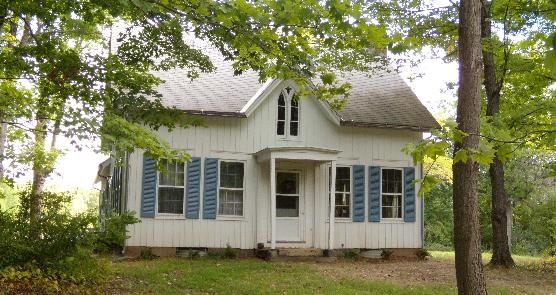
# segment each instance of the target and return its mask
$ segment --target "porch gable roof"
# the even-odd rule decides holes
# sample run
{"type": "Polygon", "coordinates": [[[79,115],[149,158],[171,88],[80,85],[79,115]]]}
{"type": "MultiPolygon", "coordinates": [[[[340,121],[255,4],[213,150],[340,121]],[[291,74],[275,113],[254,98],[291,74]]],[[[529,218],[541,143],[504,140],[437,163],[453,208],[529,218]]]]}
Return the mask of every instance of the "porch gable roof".
{"type": "Polygon", "coordinates": [[[288,147],[270,147],[262,149],[258,151],[253,154],[256,158],[258,162],[262,162],[267,161],[273,158],[276,159],[299,160],[320,161],[332,161],[337,160],[340,150],[331,149],[315,147],[290,146],[288,147]]]}

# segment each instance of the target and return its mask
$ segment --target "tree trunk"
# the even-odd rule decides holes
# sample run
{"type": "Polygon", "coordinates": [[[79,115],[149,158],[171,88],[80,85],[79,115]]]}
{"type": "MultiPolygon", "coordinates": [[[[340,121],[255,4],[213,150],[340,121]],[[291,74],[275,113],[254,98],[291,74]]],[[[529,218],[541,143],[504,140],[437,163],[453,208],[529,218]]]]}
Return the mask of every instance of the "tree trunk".
{"type": "Polygon", "coordinates": [[[0,180],[4,179],[5,173],[5,168],[3,162],[5,158],[5,154],[7,142],[7,124],[3,122],[3,116],[0,116],[0,180]]]}
{"type": "MultiPolygon", "coordinates": [[[[477,185],[479,166],[477,162],[470,158],[465,162],[458,162],[453,164],[453,197],[455,260],[458,294],[487,294],[481,256],[477,185]]],[[[456,142],[454,151],[477,149],[479,144],[481,96],[481,0],[462,0],[460,4],[459,17],[459,81],[457,115],[458,128],[469,135],[464,137],[461,142],[456,142]]]]}
{"type": "MultiPolygon", "coordinates": [[[[46,153],[45,144],[47,132],[46,131],[46,124],[45,119],[41,119],[40,111],[37,117],[37,121],[34,132],[35,140],[35,147],[33,165],[33,180],[31,188],[30,209],[30,224],[36,226],[40,222],[41,215],[45,182],[48,175],[48,170],[45,169],[45,157],[46,153]]],[[[36,232],[37,238],[40,232],[36,232]]]]}
{"type": "MultiPolygon", "coordinates": [[[[509,246],[509,241],[507,231],[507,209],[508,199],[504,182],[504,165],[497,156],[490,165],[489,172],[491,183],[491,216],[493,237],[492,246],[493,253],[490,264],[495,265],[510,267],[514,265],[509,246]]],[[[488,42],[483,48],[484,85],[486,90],[487,104],[486,116],[491,117],[499,113],[500,105],[500,93],[502,85],[497,76],[494,58],[493,49],[489,42],[492,36],[492,29],[490,5],[489,1],[484,1],[482,7],[482,20],[481,24],[482,30],[482,38],[488,42]]]]}
{"type": "Polygon", "coordinates": [[[508,199],[504,182],[504,167],[502,162],[496,157],[490,167],[489,172],[491,181],[492,193],[492,198],[491,217],[493,236],[492,248],[493,254],[490,262],[492,265],[496,265],[510,267],[515,264],[512,258],[509,245],[508,232],[508,222],[507,209],[508,199]]]}

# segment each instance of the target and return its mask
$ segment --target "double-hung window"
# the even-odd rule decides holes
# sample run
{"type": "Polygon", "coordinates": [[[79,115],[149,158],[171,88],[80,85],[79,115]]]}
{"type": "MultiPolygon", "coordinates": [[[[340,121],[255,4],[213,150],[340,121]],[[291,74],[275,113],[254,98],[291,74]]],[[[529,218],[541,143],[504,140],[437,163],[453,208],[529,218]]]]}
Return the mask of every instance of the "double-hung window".
{"type": "Polygon", "coordinates": [[[218,212],[219,215],[234,216],[243,216],[244,177],[244,163],[240,162],[220,161],[220,170],[219,189],[218,212]]]}
{"type": "Polygon", "coordinates": [[[278,97],[278,106],[277,121],[276,134],[283,137],[297,137],[299,133],[299,126],[300,122],[299,113],[299,102],[292,88],[288,87],[281,91],[278,97]]]}
{"type": "Polygon", "coordinates": [[[161,160],[165,171],[159,172],[158,183],[158,189],[157,212],[164,214],[183,214],[184,210],[185,174],[184,163],[175,161],[161,160]]]}
{"type": "Polygon", "coordinates": [[[402,219],[403,186],[403,182],[402,169],[382,169],[381,190],[381,207],[382,218],[387,219],[402,219]]]}
{"type": "MultiPolygon", "coordinates": [[[[351,167],[338,167],[337,165],[336,169],[335,196],[335,218],[350,218],[351,206],[351,167]]],[[[331,173],[331,168],[329,168],[329,188],[330,186],[331,173]]]]}

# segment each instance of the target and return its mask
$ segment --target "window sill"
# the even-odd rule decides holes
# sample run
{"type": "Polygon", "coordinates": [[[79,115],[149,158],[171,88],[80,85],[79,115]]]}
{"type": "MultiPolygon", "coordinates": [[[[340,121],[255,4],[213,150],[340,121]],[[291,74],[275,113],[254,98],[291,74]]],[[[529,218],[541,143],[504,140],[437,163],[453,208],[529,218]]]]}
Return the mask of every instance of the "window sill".
{"type": "Polygon", "coordinates": [[[383,224],[403,224],[405,223],[403,219],[381,219],[380,223],[383,224]]]}
{"type": "Polygon", "coordinates": [[[184,220],[186,219],[184,215],[182,214],[157,214],[155,217],[155,219],[164,220],[184,220]]]}
{"type": "MultiPolygon", "coordinates": [[[[351,217],[349,218],[342,218],[336,217],[335,219],[335,223],[352,223],[353,221],[351,217]]],[[[326,221],[326,223],[329,223],[329,218],[327,218],[326,221]]]]}
{"type": "Polygon", "coordinates": [[[287,137],[279,136],[278,140],[283,141],[300,142],[301,142],[301,138],[300,140],[299,136],[293,137],[287,137]]]}
{"type": "Polygon", "coordinates": [[[234,216],[222,215],[218,215],[216,218],[216,220],[221,221],[246,221],[246,220],[245,216],[234,216]]]}

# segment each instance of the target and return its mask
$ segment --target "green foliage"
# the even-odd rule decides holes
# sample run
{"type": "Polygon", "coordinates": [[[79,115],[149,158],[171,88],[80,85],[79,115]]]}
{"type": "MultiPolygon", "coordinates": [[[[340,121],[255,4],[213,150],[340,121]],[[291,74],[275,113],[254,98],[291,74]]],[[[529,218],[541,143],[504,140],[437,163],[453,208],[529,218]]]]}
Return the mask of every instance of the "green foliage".
{"type": "Polygon", "coordinates": [[[144,247],[146,248],[142,248],[139,257],[139,259],[144,260],[151,260],[159,257],[152,252],[152,248],[148,247],[144,247]]]}
{"type": "MultiPolygon", "coordinates": [[[[539,255],[556,242],[556,193],[555,178],[551,174],[550,163],[554,162],[554,155],[549,153],[540,154],[536,151],[522,151],[506,162],[506,188],[513,208],[512,252],[519,254],[539,255]]],[[[453,248],[453,237],[452,188],[450,178],[450,162],[440,160],[432,164],[430,160],[424,163],[426,168],[431,167],[430,171],[431,175],[442,181],[425,194],[425,244],[428,249],[441,250],[449,250],[453,248]]],[[[479,193],[479,215],[480,219],[482,248],[486,250],[490,250],[492,240],[491,215],[491,194],[488,170],[485,166],[480,172],[478,189],[479,193]]]]}
{"type": "Polygon", "coordinates": [[[337,108],[344,106],[351,86],[331,73],[355,70],[368,71],[383,66],[384,58],[370,53],[372,49],[379,51],[389,44],[386,26],[372,21],[362,11],[362,3],[345,1],[223,1],[95,1],[69,0],[58,3],[28,1],[3,4],[0,26],[0,104],[0,117],[9,122],[11,139],[6,156],[11,162],[49,174],[61,151],[56,148],[56,136],[69,137],[72,144],[80,148],[86,140],[101,138],[103,151],[117,155],[140,147],[157,159],[174,157],[187,160],[186,152],[172,153],[166,143],[149,130],[170,129],[200,124],[200,119],[163,105],[156,87],[163,82],[152,73],[181,67],[187,73],[183,80],[191,80],[215,69],[209,57],[191,39],[197,39],[219,51],[226,60],[232,61],[235,75],[253,69],[263,82],[271,78],[291,79],[301,86],[300,95],[311,94],[337,108]]]}
{"type": "Polygon", "coordinates": [[[73,216],[70,212],[71,195],[63,193],[57,193],[45,192],[40,220],[35,224],[30,224],[30,196],[29,189],[19,192],[21,202],[16,211],[0,212],[0,251],[8,254],[0,256],[0,269],[7,267],[19,267],[25,270],[37,269],[57,277],[77,281],[98,280],[102,279],[102,275],[99,271],[101,261],[96,259],[91,256],[94,243],[94,237],[90,230],[96,221],[96,216],[90,213],[81,213],[73,216]],[[38,239],[34,238],[37,232],[41,233],[38,239]]]}
{"type": "Polygon", "coordinates": [[[227,244],[223,254],[224,258],[233,259],[237,258],[238,255],[237,250],[233,249],[229,244],[227,244]]]}
{"type": "Polygon", "coordinates": [[[544,254],[549,257],[553,257],[552,258],[556,257],[556,245],[552,245],[552,246],[546,249],[544,254]]]}
{"type": "Polygon", "coordinates": [[[357,252],[353,251],[346,251],[342,254],[344,254],[344,258],[352,260],[356,260],[359,256],[359,254],[357,252]]]}
{"type": "Polygon", "coordinates": [[[425,260],[429,257],[433,257],[432,256],[428,250],[424,249],[419,249],[416,251],[416,255],[419,260],[425,260]]]}
{"type": "Polygon", "coordinates": [[[115,214],[112,214],[106,217],[102,222],[101,228],[98,229],[96,236],[95,247],[96,251],[107,253],[123,249],[125,240],[128,238],[127,233],[126,226],[140,222],[140,220],[136,217],[134,212],[125,212],[119,215],[115,214]]]}

